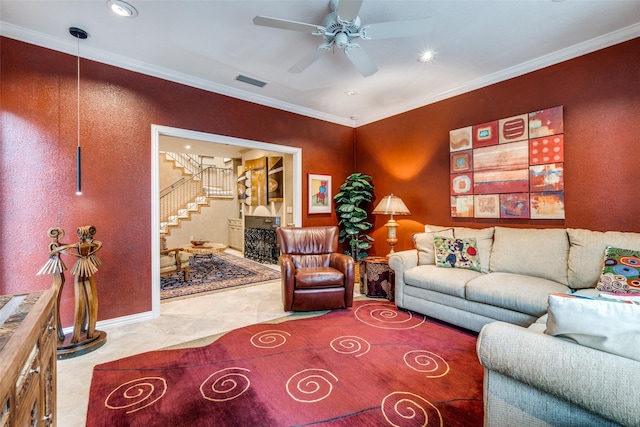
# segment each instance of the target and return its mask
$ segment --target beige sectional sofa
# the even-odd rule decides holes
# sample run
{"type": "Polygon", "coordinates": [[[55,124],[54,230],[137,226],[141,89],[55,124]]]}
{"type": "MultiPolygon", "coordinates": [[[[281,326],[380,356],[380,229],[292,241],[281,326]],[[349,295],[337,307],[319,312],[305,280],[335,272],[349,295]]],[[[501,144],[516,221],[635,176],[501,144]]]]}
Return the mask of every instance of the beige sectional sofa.
{"type": "Polygon", "coordinates": [[[389,265],[395,272],[395,301],[399,308],[415,311],[479,333],[478,356],[485,369],[484,393],[486,426],[604,426],[615,425],[640,426],[640,361],[595,349],[564,339],[545,334],[549,296],[553,293],[593,296],[600,294],[595,288],[602,271],[605,247],[640,248],[640,233],[600,232],[581,229],[489,227],[480,229],[425,225],[425,232],[414,235],[415,249],[397,252],[389,257],[389,265]],[[434,235],[476,240],[479,259],[479,271],[435,266],[434,235]]]}

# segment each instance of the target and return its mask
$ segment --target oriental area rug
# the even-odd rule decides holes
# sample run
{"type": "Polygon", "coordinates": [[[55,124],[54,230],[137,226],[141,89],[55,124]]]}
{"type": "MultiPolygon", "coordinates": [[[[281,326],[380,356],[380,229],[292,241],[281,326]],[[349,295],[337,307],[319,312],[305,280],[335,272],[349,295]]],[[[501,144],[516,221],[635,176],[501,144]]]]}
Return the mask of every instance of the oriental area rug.
{"type": "Polygon", "coordinates": [[[161,300],[183,297],[215,291],[273,280],[280,278],[280,272],[253,261],[226,253],[222,252],[211,255],[200,255],[190,258],[189,280],[184,282],[182,273],[162,276],[160,281],[161,291],[161,300]]]}
{"type": "Polygon", "coordinates": [[[352,308],[331,311],[323,315],[275,323],[258,324],[228,332],[211,344],[203,347],[150,352],[95,366],[92,379],[87,418],[88,427],[110,426],[328,426],[483,426],[482,386],[483,370],[476,356],[474,334],[428,320],[421,315],[397,310],[394,304],[387,301],[355,301],[352,308]]]}

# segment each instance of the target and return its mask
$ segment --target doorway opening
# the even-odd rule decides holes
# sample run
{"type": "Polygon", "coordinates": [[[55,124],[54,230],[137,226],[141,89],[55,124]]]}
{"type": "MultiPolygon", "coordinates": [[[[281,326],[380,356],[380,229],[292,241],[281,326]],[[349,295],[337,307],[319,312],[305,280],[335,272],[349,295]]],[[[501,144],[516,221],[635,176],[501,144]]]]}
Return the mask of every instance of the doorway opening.
{"type": "Polygon", "coordinates": [[[160,205],[159,201],[160,187],[160,170],[159,166],[160,144],[161,137],[174,137],[201,141],[213,144],[217,144],[289,154],[292,156],[293,196],[291,203],[293,210],[293,222],[296,226],[300,226],[302,222],[302,152],[301,148],[287,146],[265,142],[232,137],[158,125],[152,125],[151,152],[151,233],[152,239],[151,243],[152,277],[152,318],[160,317],[160,262],[159,258],[160,248],[160,205]]]}

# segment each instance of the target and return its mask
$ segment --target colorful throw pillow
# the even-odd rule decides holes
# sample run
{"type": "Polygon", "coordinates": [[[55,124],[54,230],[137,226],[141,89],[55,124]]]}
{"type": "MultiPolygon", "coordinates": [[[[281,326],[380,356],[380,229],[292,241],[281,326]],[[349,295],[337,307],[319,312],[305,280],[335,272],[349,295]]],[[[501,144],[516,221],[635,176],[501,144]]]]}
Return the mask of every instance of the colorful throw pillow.
{"type": "Polygon", "coordinates": [[[608,246],[605,251],[605,256],[602,274],[596,288],[601,291],[607,292],[633,294],[640,294],[640,250],[622,249],[608,246]]]}
{"type": "Polygon", "coordinates": [[[437,267],[470,269],[477,271],[481,271],[480,264],[479,255],[475,238],[462,239],[460,238],[451,238],[443,236],[434,236],[434,241],[436,264],[437,267]]]}

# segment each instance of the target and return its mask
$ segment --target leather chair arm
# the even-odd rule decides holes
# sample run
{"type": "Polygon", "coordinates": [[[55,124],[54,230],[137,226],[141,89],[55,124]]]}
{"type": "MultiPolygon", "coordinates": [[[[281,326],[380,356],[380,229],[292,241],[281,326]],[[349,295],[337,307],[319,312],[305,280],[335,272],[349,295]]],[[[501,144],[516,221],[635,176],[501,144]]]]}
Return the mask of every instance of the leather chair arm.
{"type": "Polygon", "coordinates": [[[336,269],[340,271],[346,275],[349,269],[353,275],[353,268],[354,262],[352,257],[348,255],[340,253],[331,253],[329,261],[329,266],[336,269]]]}
{"type": "Polygon", "coordinates": [[[287,254],[283,254],[279,256],[279,262],[281,270],[281,279],[283,287],[282,292],[284,311],[291,311],[293,307],[293,301],[295,270],[295,266],[292,255],[287,254]]]}
{"type": "Polygon", "coordinates": [[[352,257],[348,255],[339,253],[333,253],[330,255],[329,266],[338,270],[344,274],[345,280],[346,303],[349,308],[352,304],[353,300],[354,276],[354,261],[352,257]]]}

